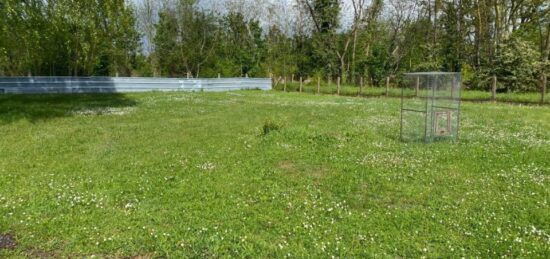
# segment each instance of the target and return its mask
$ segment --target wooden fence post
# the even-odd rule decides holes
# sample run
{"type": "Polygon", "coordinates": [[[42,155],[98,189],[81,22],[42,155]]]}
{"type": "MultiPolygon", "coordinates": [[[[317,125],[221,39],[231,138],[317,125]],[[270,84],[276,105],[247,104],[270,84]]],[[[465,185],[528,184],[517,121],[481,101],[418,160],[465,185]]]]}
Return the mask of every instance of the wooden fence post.
{"type": "Polygon", "coordinates": [[[497,78],[495,74],[492,79],[493,79],[492,88],[492,95],[491,100],[494,102],[496,102],[496,98],[497,84],[497,78]]]}
{"type": "Polygon", "coordinates": [[[317,94],[320,94],[320,77],[318,77],[317,80],[317,94]]]}
{"type": "Polygon", "coordinates": [[[341,79],[339,76],[337,79],[337,95],[340,95],[340,83],[341,79]]]}
{"type": "Polygon", "coordinates": [[[389,95],[389,88],[390,82],[390,78],[389,75],[386,79],[386,85],[385,96],[388,97],[389,95]]]}
{"type": "Polygon", "coordinates": [[[303,90],[303,80],[301,76],[300,78],[300,89],[299,90],[301,94],[303,90]]]}
{"type": "Polygon", "coordinates": [[[287,78],[285,75],[284,80],[284,92],[286,92],[287,86],[287,78]]]}
{"type": "Polygon", "coordinates": [[[294,74],[291,74],[291,84],[294,84],[294,74]]]}
{"type": "Polygon", "coordinates": [[[218,74],[218,79],[222,78],[221,77],[221,74],[219,72],[218,74]]]}

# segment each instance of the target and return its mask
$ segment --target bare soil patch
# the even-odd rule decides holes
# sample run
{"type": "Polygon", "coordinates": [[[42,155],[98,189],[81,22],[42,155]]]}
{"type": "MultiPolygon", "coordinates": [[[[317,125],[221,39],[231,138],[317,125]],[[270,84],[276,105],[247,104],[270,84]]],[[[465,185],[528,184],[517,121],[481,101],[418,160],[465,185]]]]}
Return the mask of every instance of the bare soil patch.
{"type": "Polygon", "coordinates": [[[10,234],[0,234],[0,249],[13,249],[15,248],[17,244],[14,235],[10,234]]]}

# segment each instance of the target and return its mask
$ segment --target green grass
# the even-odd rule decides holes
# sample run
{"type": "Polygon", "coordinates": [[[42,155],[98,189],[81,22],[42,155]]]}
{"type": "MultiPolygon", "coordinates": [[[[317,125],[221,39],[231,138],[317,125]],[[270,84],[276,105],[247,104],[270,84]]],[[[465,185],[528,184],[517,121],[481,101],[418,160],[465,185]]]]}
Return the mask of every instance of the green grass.
{"type": "MultiPolygon", "coordinates": [[[[503,102],[527,104],[540,104],[540,93],[532,92],[528,92],[526,93],[497,93],[496,98],[497,102],[503,102]]],[[[491,101],[491,94],[489,91],[471,90],[463,90],[461,93],[461,99],[465,101],[484,102],[491,101]]],[[[372,97],[385,96],[386,92],[385,87],[364,87],[361,96],[372,97]]],[[[341,85],[340,91],[340,95],[345,96],[359,96],[360,87],[352,85],[341,85]]],[[[336,84],[330,84],[322,83],[320,89],[320,93],[325,94],[337,94],[338,89],[336,84]]],[[[312,94],[317,92],[317,86],[315,82],[303,86],[302,92],[312,94]]],[[[388,97],[401,97],[401,89],[393,85],[392,85],[388,92],[388,97]]],[[[288,83],[286,87],[287,92],[299,92],[299,83],[288,83]]],[[[274,88],[279,91],[284,91],[284,83],[280,83],[274,88]]],[[[550,104],[550,97],[546,97],[545,104],[550,104]]]]}
{"type": "Polygon", "coordinates": [[[446,142],[428,144],[399,142],[399,98],[357,98],[274,92],[242,91],[226,93],[156,93],[121,95],[0,96],[0,232],[16,235],[18,244],[15,250],[0,250],[0,257],[38,256],[77,257],[96,255],[102,257],[326,257],[530,257],[549,258],[550,251],[550,110],[546,107],[467,103],[463,104],[461,141],[455,144],[446,142]]]}

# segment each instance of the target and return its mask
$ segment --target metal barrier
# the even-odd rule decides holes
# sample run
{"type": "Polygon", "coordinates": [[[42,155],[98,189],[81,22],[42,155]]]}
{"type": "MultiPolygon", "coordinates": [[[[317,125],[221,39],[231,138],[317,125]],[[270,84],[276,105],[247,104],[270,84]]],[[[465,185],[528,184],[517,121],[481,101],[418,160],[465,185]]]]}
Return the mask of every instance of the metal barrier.
{"type": "Polygon", "coordinates": [[[268,78],[229,78],[207,79],[162,78],[119,77],[0,77],[0,94],[34,94],[57,93],[118,93],[160,91],[225,91],[251,89],[268,90],[272,90],[272,81],[268,78]]]}

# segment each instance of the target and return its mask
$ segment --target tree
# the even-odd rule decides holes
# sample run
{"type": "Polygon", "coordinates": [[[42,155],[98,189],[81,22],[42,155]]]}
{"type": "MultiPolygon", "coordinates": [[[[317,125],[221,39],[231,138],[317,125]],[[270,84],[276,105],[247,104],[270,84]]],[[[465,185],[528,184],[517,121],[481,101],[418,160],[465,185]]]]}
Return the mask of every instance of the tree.
{"type": "MultiPolygon", "coordinates": [[[[313,53],[312,62],[318,62],[325,65],[324,69],[327,74],[342,73],[344,72],[343,65],[340,66],[340,71],[337,70],[338,66],[338,59],[342,60],[345,52],[337,50],[338,44],[342,42],[336,34],[336,31],[339,25],[340,2],[337,0],[300,0],[301,5],[307,12],[314,26],[312,39],[313,41],[313,53]]],[[[346,49],[349,47],[349,42],[344,44],[346,49]]]]}
{"type": "Polygon", "coordinates": [[[537,83],[536,76],[538,73],[540,64],[537,51],[527,42],[517,38],[513,37],[499,45],[499,50],[495,58],[494,66],[491,70],[491,74],[496,75],[498,79],[503,85],[506,91],[532,91],[537,88],[536,83],[537,83]]]}
{"type": "Polygon", "coordinates": [[[132,63],[139,46],[139,35],[135,28],[135,18],[132,8],[122,0],[98,1],[86,1],[66,0],[52,1],[32,0],[24,1],[4,0],[0,6],[0,28],[2,32],[0,43],[0,70],[5,75],[114,75],[118,73],[129,75],[134,67],[132,63]]]}

